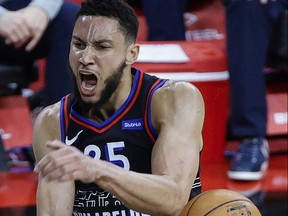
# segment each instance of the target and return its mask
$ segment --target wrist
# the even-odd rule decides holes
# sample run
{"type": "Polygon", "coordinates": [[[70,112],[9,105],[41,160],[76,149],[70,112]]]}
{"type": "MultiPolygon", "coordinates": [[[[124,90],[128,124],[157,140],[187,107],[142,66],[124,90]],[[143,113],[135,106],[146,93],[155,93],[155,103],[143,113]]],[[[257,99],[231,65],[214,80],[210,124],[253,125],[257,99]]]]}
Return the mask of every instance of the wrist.
{"type": "Polygon", "coordinates": [[[53,0],[55,1],[48,0],[50,1],[44,0],[34,0],[28,5],[31,6],[36,6],[42,9],[47,14],[48,18],[50,21],[54,19],[57,15],[61,8],[63,3],[63,0],[53,0]]]}
{"type": "Polygon", "coordinates": [[[37,18],[38,16],[39,18],[42,17],[44,18],[44,16],[48,23],[50,19],[49,20],[49,16],[46,10],[39,6],[36,6],[32,5],[24,9],[25,11],[25,9],[30,10],[29,14],[37,14],[37,18]]]}

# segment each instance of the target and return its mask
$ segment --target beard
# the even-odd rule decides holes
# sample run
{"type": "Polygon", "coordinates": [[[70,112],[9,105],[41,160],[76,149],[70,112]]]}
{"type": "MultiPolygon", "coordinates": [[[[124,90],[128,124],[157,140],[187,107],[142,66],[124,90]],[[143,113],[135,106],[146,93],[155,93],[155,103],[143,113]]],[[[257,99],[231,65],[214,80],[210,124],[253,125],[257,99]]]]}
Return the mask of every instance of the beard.
{"type": "Polygon", "coordinates": [[[100,99],[96,102],[85,102],[82,98],[79,90],[77,86],[77,82],[75,77],[73,74],[74,90],[74,94],[76,98],[78,101],[80,110],[84,113],[93,108],[93,109],[97,109],[102,107],[102,106],[106,104],[118,87],[120,83],[121,79],[123,75],[123,71],[126,65],[125,60],[120,63],[118,67],[105,81],[105,87],[100,96],[100,99]]]}

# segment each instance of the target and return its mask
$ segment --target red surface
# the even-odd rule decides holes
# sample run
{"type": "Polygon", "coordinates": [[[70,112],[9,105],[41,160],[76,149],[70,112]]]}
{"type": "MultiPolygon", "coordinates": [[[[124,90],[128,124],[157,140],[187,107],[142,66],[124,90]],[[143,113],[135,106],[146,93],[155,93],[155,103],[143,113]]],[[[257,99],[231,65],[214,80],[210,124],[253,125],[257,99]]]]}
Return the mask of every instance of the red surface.
{"type": "Polygon", "coordinates": [[[288,128],[287,124],[288,116],[287,118],[288,106],[288,86],[286,82],[282,83],[280,83],[272,84],[268,85],[267,90],[266,98],[267,100],[267,107],[268,111],[267,120],[268,120],[267,125],[267,134],[270,135],[288,135],[288,128]]]}
{"type": "Polygon", "coordinates": [[[205,105],[205,116],[202,135],[203,135],[204,148],[202,155],[202,161],[218,162],[224,160],[223,152],[224,152],[226,141],[226,127],[228,116],[228,95],[229,89],[227,81],[221,81],[223,82],[204,83],[206,82],[198,83],[193,83],[198,87],[202,94],[204,99],[205,105]]]}
{"type": "Polygon", "coordinates": [[[0,97],[0,122],[1,134],[5,147],[8,148],[20,146],[31,145],[32,143],[32,124],[30,118],[29,108],[27,102],[23,97],[19,96],[10,96],[8,97],[0,97]]]}
{"type": "MultiPolygon", "coordinates": [[[[140,69],[144,72],[206,72],[227,71],[227,58],[226,53],[221,48],[226,41],[221,40],[221,41],[216,40],[211,41],[197,41],[199,42],[191,41],[175,41],[165,42],[161,41],[157,42],[141,42],[141,44],[147,44],[154,45],[161,44],[176,44],[180,45],[183,50],[190,59],[190,62],[180,63],[147,63],[137,62],[133,65],[140,69]]],[[[141,46],[140,51],[141,53],[141,46]]]]}
{"type": "Polygon", "coordinates": [[[37,61],[38,67],[38,73],[39,75],[38,80],[34,82],[29,85],[29,88],[35,92],[36,92],[44,88],[45,84],[45,71],[46,63],[46,59],[41,59],[37,61]]]}
{"type": "Polygon", "coordinates": [[[23,206],[35,205],[36,195],[37,181],[37,177],[34,173],[30,172],[20,173],[14,173],[0,172],[0,207],[4,207],[23,206]]]}

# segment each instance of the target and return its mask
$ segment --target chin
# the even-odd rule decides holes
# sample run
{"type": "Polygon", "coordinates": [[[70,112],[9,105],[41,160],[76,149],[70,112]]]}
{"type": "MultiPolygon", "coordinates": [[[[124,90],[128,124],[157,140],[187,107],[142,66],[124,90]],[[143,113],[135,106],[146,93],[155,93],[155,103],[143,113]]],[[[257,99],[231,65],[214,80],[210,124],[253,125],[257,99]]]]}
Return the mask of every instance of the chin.
{"type": "Polygon", "coordinates": [[[94,103],[92,104],[97,103],[99,102],[99,97],[95,96],[97,95],[90,96],[86,96],[81,94],[81,98],[83,102],[87,103],[91,103],[89,104],[94,103]]]}

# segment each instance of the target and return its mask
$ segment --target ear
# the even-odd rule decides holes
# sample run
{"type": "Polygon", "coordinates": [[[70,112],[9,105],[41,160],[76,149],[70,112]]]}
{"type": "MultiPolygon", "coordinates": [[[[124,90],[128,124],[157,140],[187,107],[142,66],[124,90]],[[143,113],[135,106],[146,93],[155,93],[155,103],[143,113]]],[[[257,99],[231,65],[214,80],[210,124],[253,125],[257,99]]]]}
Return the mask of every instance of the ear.
{"type": "Polygon", "coordinates": [[[136,62],[137,59],[139,54],[140,46],[139,44],[135,44],[133,43],[129,45],[127,49],[126,62],[127,65],[131,65],[136,62]]]}

